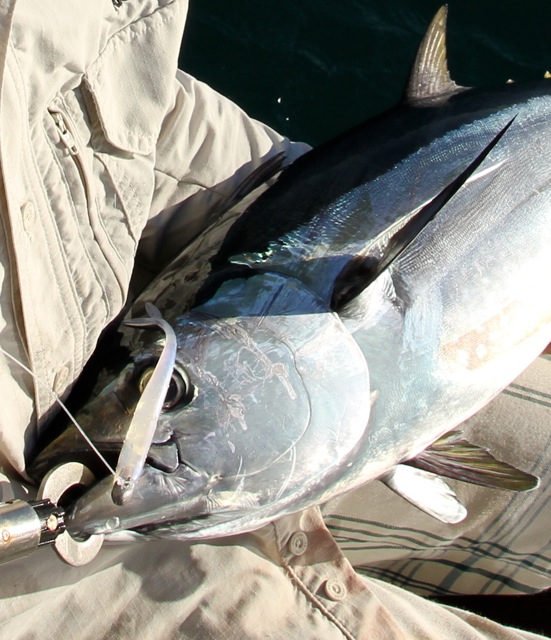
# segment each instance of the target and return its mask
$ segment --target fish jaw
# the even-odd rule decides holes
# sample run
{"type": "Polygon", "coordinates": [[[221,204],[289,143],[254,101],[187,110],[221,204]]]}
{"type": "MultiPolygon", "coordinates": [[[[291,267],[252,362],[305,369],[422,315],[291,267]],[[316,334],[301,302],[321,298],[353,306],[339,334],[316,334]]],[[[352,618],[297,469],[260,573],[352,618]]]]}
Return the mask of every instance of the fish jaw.
{"type": "MultiPolygon", "coordinates": [[[[127,503],[121,506],[112,503],[113,477],[106,478],[76,502],[72,514],[73,532],[82,535],[120,528],[158,528],[169,522],[183,531],[194,532],[205,518],[234,533],[254,529],[262,522],[299,509],[323,495],[334,472],[362,438],[368,426],[371,405],[368,368],[362,352],[337,315],[299,281],[279,274],[262,273],[226,281],[208,302],[179,317],[174,327],[178,338],[177,366],[184,370],[195,391],[189,403],[161,414],[148,462],[127,503]],[[177,466],[160,468],[157,458],[163,451],[177,454],[177,466]]],[[[125,387],[135,385],[135,375],[157,350],[147,330],[136,331],[132,347],[140,355],[102,395],[82,411],[90,424],[95,421],[96,440],[110,440],[111,424],[131,421],[129,406],[137,397],[125,387]],[[109,423],[102,417],[105,404],[114,409],[109,423]],[[115,416],[117,404],[124,416],[115,416]]],[[[54,464],[53,454],[62,455],[59,441],[49,452],[48,465],[54,464]]],[[[122,443],[120,427],[118,449],[122,443]]]]}
{"type": "Polygon", "coordinates": [[[177,473],[166,473],[146,465],[135,485],[132,493],[123,505],[116,505],[112,499],[113,480],[110,476],[98,483],[79,500],[75,504],[68,514],[66,523],[69,531],[76,539],[102,532],[106,533],[124,529],[132,529],[140,526],[145,527],[152,525],[158,526],[182,518],[182,514],[189,514],[189,518],[209,513],[209,484],[214,486],[217,482],[203,473],[196,472],[188,467],[179,467],[177,473]]]}

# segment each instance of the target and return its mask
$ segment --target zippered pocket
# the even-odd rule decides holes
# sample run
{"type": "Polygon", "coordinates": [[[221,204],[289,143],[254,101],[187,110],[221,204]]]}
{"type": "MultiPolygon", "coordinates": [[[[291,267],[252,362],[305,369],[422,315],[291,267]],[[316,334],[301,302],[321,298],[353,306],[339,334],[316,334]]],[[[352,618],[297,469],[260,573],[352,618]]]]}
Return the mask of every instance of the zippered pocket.
{"type": "MultiPolygon", "coordinates": [[[[155,154],[145,155],[114,145],[104,129],[104,120],[99,111],[99,105],[107,106],[107,98],[91,92],[89,83],[84,79],[81,85],[73,89],[56,95],[50,102],[44,119],[46,139],[53,153],[55,167],[48,167],[52,176],[48,191],[52,194],[52,206],[57,208],[58,223],[63,227],[62,241],[71,253],[70,269],[82,282],[84,296],[91,300],[85,290],[89,275],[81,275],[82,270],[89,272],[79,260],[79,252],[88,257],[89,267],[95,271],[95,279],[104,290],[105,302],[109,305],[108,320],[118,313],[121,304],[126,299],[135,256],[142,231],[149,217],[155,182],[155,154]]],[[[111,139],[116,137],[114,132],[120,128],[127,133],[120,109],[121,103],[113,99],[111,112],[113,116],[111,139]]]]}
{"type": "MultiPolygon", "coordinates": [[[[98,201],[102,198],[96,192],[96,188],[100,188],[107,182],[101,177],[104,169],[90,145],[89,131],[85,126],[83,131],[89,135],[84,142],[68,108],[64,108],[63,98],[59,97],[48,107],[48,115],[53,126],[48,127],[51,146],[59,168],[66,197],[61,197],[62,189],[56,189],[61,194],[52,198],[52,208],[62,241],[66,248],[67,261],[74,276],[75,286],[82,282],[82,291],[77,295],[86,298],[87,281],[91,276],[103,290],[102,299],[95,302],[105,307],[105,320],[109,319],[118,312],[121,302],[126,296],[129,274],[102,216],[108,215],[109,207],[106,202],[100,209],[98,201]]],[[[125,217],[125,212],[121,211],[121,218],[125,217]]],[[[83,122],[79,120],[80,127],[83,122]]]]}
{"type": "Polygon", "coordinates": [[[76,167],[81,178],[85,193],[88,211],[90,219],[93,220],[96,216],[95,212],[91,211],[91,207],[95,207],[95,200],[87,168],[80,148],[81,146],[79,142],[73,125],[68,115],[67,115],[58,108],[50,106],[49,110],[55,125],[61,143],[68,153],[73,159],[76,167]]]}

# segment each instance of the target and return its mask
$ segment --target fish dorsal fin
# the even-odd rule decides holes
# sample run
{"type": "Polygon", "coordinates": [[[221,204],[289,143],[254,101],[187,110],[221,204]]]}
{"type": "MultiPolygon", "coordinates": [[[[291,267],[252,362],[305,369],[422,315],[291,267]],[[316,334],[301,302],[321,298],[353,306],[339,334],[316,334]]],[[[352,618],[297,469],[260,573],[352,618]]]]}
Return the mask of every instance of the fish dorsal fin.
{"type": "Polygon", "coordinates": [[[411,101],[437,99],[464,88],[456,84],[450,77],[447,61],[446,27],[448,7],[444,5],[438,11],[432,21],[419,47],[406,90],[406,100],[411,101]]]}
{"type": "Polygon", "coordinates": [[[536,488],[540,482],[537,477],[518,469],[507,463],[496,459],[486,448],[475,445],[466,440],[460,431],[451,431],[439,439],[415,458],[404,463],[420,469],[473,484],[495,488],[517,491],[526,491],[536,488]]]}

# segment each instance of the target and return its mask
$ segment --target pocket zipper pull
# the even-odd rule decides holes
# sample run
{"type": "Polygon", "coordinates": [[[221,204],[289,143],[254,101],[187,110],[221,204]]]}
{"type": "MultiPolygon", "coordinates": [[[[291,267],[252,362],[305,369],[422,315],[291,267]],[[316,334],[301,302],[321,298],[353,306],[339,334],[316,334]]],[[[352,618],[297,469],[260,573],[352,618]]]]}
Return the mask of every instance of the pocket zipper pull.
{"type": "Polygon", "coordinates": [[[52,116],[55,124],[57,128],[62,142],[67,149],[71,155],[78,155],[78,149],[73,135],[67,126],[66,122],[63,116],[60,112],[52,112],[52,116]]]}

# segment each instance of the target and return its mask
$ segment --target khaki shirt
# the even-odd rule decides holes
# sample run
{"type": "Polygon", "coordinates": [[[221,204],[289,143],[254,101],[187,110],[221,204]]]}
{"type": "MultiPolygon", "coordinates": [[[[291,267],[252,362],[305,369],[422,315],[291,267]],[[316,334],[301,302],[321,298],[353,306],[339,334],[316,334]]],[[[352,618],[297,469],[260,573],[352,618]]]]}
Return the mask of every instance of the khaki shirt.
{"type": "Polygon", "coordinates": [[[125,302],[140,238],[142,263],[154,270],[205,224],[209,213],[231,194],[237,183],[273,154],[285,150],[288,162],[305,150],[305,145],[294,145],[273,131],[247,117],[238,107],[202,84],[175,69],[188,3],[171,0],[126,2],[117,10],[106,0],[98,7],[88,2],[47,0],[38,5],[30,0],[0,3],[2,29],[0,115],[0,154],[2,165],[2,262],[0,267],[2,346],[28,365],[43,383],[37,384],[26,374],[0,356],[0,375],[9,404],[0,417],[0,447],[6,462],[21,474],[53,401],[51,390],[63,396],[91,354],[101,331],[119,312],[125,302]],[[183,202],[176,220],[172,220],[173,205],[183,202]]]}
{"type": "Polygon", "coordinates": [[[176,541],[161,541],[107,548],[90,564],[80,568],[66,568],[49,548],[38,551],[31,562],[23,560],[3,565],[0,587],[0,638],[41,638],[62,637],[66,634],[81,639],[152,639],[187,638],[199,640],[263,640],[267,638],[282,640],[380,640],[454,639],[467,640],[536,638],[540,636],[507,628],[473,614],[437,605],[407,591],[375,579],[363,579],[352,568],[325,527],[316,508],[263,527],[259,532],[209,543],[190,544],[176,541]]]}
{"type": "MultiPolygon", "coordinates": [[[[143,270],[154,270],[202,227],[240,181],[269,156],[284,149],[289,161],[304,151],[305,145],[295,145],[247,116],[228,100],[175,68],[188,3],[174,0],[128,0],[116,11],[109,0],[97,3],[74,0],[1,0],[0,5],[0,219],[0,345],[30,367],[41,383],[0,355],[1,410],[0,415],[0,500],[26,491],[16,478],[25,475],[25,461],[46,423],[53,404],[51,391],[64,395],[93,351],[100,331],[119,312],[125,301],[137,255],[143,270]]],[[[162,541],[106,547],[92,563],[78,569],[63,564],[51,548],[42,548],[33,555],[0,567],[0,637],[5,638],[245,638],[508,638],[531,637],[468,614],[440,607],[392,585],[358,576],[326,528],[317,507],[269,525],[255,533],[202,544],[162,541]]]]}

